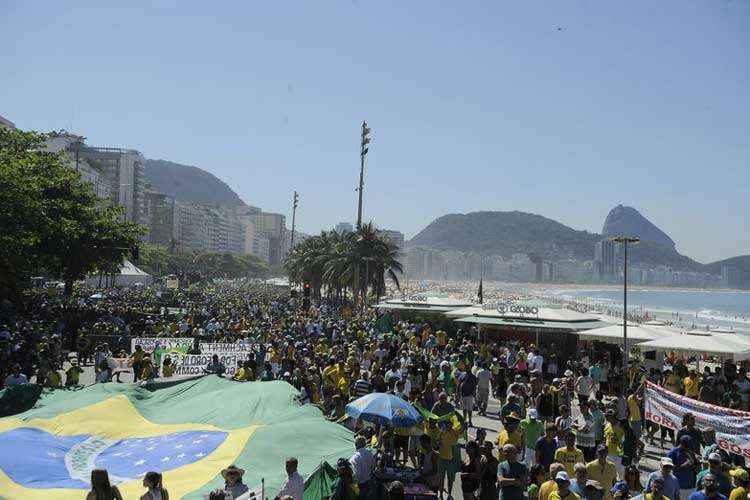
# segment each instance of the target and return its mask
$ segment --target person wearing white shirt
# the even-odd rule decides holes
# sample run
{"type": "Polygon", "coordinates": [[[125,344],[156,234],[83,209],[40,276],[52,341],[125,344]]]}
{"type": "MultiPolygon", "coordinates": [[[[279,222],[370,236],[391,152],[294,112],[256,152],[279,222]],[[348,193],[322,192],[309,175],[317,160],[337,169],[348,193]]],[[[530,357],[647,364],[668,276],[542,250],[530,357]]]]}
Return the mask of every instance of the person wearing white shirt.
{"type": "Polygon", "coordinates": [[[288,475],[280,490],[275,498],[277,500],[287,495],[291,497],[295,500],[303,500],[304,481],[300,474],[297,472],[298,462],[297,458],[291,457],[286,460],[286,471],[288,475]]]}
{"type": "Polygon", "coordinates": [[[539,353],[538,349],[535,348],[532,352],[529,357],[528,363],[529,367],[528,367],[530,372],[537,372],[542,373],[542,369],[544,360],[543,356],[539,353]]]}
{"type": "Polygon", "coordinates": [[[361,492],[366,489],[371,479],[375,463],[375,459],[371,451],[366,448],[366,439],[360,436],[355,441],[356,451],[349,460],[354,473],[354,479],[359,486],[361,492]]]}

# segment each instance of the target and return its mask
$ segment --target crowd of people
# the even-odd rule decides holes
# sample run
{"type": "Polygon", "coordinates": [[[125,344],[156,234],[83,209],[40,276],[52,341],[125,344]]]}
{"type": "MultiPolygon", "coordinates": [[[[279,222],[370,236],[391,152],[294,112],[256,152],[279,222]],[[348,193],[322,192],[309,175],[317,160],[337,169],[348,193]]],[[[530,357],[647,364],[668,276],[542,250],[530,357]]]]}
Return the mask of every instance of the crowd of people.
{"type": "MultiPolygon", "coordinates": [[[[186,291],[162,292],[149,288],[114,292],[93,299],[90,290],[78,295],[76,305],[41,300],[27,310],[5,315],[0,323],[0,367],[11,367],[1,379],[8,386],[33,381],[53,389],[78,385],[84,364],[94,364],[99,383],[111,380],[114,372],[107,359],[115,354],[130,357],[135,380],[171,376],[170,361],[156,367],[150,353],[139,348],[129,353],[130,337],[191,337],[219,342],[246,342],[252,349],[231,377],[238,382],[284,380],[298,389],[304,403],[318,405],[328,418],[353,428],[357,436],[352,456],[337,463],[338,478],[332,490],[335,499],[375,498],[375,494],[397,498],[405,492],[399,480],[379,485],[378,472],[393,466],[408,466],[418,472],[414,479],[442,497],[451,495],[458,477],[464,499],[578,500],[644,497],[648,500],[746,499],[750,484],[744,458],[718,447],[714,429],[699,429],[691,415],[685,413],[681,429],[659,426],[644,419],[643,402],[646,380],[685,396],[734,409],[747,410],[750,403],[750,383],[745,366],[726,363],[699,373],[685,360],[670,357],[668,369],[645,370],[634,361],[626,374],[621,371],[621,355],[617,349],[593,349],[588,345],[569,353],[560,345],[485,338],[473,328],[448,332],[429,321],[398,319],[342,300],[311,300],[243,282],[213,282],[186,291]],[[426,419],[416,428],[389,427],[351,420],[345,413],[346,404],[371,392],[391,393],[423,409],[426,419]],[[640,465],[649,444],[661,468],[646,476],[640,465]],[[169,306],[178,309],[177,314],[161,314],[169,306]],[[487,425],[498,435],[487,440],[487,425]],[[476,425],[478,415],[492,424],[476,425]]],[[[295,458],[286,463],[289,478],[280,495],[299,500],[302,496],[295,458]]],[[[143,479],[150,499],[169,498],[157,472],[143,479]]],[[[244,493],[239,468],[222,470],[233,498],[244,493]]],[[[106,480],[106,471],[93,471],[92,488],[102,485],[117,499],[116,488],[106,480]]],[[[225,377],[225,368],[216,356],[204,372],[225,377]]]]}

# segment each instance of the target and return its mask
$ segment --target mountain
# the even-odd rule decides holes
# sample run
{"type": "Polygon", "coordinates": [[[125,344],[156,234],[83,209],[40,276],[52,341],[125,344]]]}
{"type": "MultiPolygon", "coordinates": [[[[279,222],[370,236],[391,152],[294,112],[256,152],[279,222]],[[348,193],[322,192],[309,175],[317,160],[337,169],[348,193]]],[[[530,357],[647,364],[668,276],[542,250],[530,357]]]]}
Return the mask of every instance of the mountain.
{"type": "Polygon", "coordinates": [[[449,214],[436,219],[410,240],[409,245],[432,248],[498,254],[508,258],[515,253],[535,253],[543,258],[558,257],[565,258],[570,257],[586,260],[593,259],[594,245],[601,237],[585,231],[577,231],[558,222],[539,215],[516,211],[510,212],[496,212],[484,211],[465,214],[449,214]]]}
{"type": "Polygon", "coordinates": [[[146,159],[145,164],[145,176],[155,189],[171,196],[179,201],[232,206],[236,206],[245,204],[235,192],[224,182],[212,174],[195,166],[184,165],[164,160],[146,159]]]}
{"type": "Polygon", "coordinates": [[[750,288],[750,255],[744,255],[722,260],[716,262],[710,263],[705,266],[708,272],[715,274],[721,274],[723,266],[727,266],[729,272],[728,281],[729,286],[740,288],[750,288]]]}
{"type": "Polygon", "coordinates": [[[641,214],[635,208],[624,206],[620,204],[613,208],[606,217],[602,231],[602,236],[638,236],[643,241],[652,242],[661,245],[675,247],[675,242],[665,233],[641,214]]]}
{"type": "MultiPolygon", "coordinates": [[[[605,237],[598,234],[573,229],[558,222],[540,215],[515,211],[510,212],[485,211],[465,214],[450,214],[437,218],[408,242],[411,247],[419,246],[441,250],[452,250],[500,255],[507,258],[516,252],[544,259],[556,260],[560,259],[593,260],[595,244],[605,237]]],[[[700,271],[704,267],[699,263],[678,253],[672,244],[666,245],[647,240],[631,248],[629,254],[632,264],[667,265],[674,269],[700,271]]]]}

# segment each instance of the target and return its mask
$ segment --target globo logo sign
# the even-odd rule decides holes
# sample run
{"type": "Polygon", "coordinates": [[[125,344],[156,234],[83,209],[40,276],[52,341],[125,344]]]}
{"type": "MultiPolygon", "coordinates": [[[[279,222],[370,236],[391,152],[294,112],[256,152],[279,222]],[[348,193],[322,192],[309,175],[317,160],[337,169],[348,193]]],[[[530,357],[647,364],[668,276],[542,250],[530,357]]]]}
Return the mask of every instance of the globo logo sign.
{"type": "Polygon", "coordinates": [[[528,315],[538,315],[539,311],[537,307],[531,307],[519,305],[512,305],[508,306],[502,305],[497,307],[497,311],[501,314],[511,313],[515,314],[528,315]]]}

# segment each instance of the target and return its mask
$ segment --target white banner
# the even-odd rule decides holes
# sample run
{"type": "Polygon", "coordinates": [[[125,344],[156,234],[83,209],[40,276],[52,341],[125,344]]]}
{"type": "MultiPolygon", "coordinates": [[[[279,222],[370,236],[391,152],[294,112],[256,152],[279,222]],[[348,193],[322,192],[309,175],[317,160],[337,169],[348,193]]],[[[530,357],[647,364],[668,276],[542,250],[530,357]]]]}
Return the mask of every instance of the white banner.
{"type": "Polygon", "coordinates": [[[712,428],[716,430],[716,441],[720,448],[732,453],[740,455],[747,459],[750,458],[750,412],[739,411],[705,403],[673,393],[651,382],[647,382],[645,394],[645,419],[675,430],[680,429],[682,418],[685,413],[691,413],[695,416],[696,426],[700,428],[712,428]]]}
{"type": "Polygon", "coordinates": [[[248,353],[252,353],[251,344],[246,342],[230,343],[199,342],[199,348],[201,353],[248,353]]]}
{"type": "MultiPolygon", "coordinates": [[[[212,362],[213,353],[206,353],[204,354],[173,354],[169,356],[174,366],[174,376],[195,375],[200,375],[204,373],[204,369],[212,362]]],[[[239,357],[237,354],[228,354],[217,354],[219,358],[219,362],[223,364],[225,368],[224,377],[231,377],[236,373],[239,357]]]]}
{"type": "Polygon", "coordinates": [[[140,345],[145,352],[153,352],[158,347],[163,349],[180,348],[185,348],[189,349],[193,347],[194,339],[190,337],[182,338],[174,338],[170,337],[160,338],[145,338],[131,338],[131,352],[135,352],[135,346],[140,345]]]}

